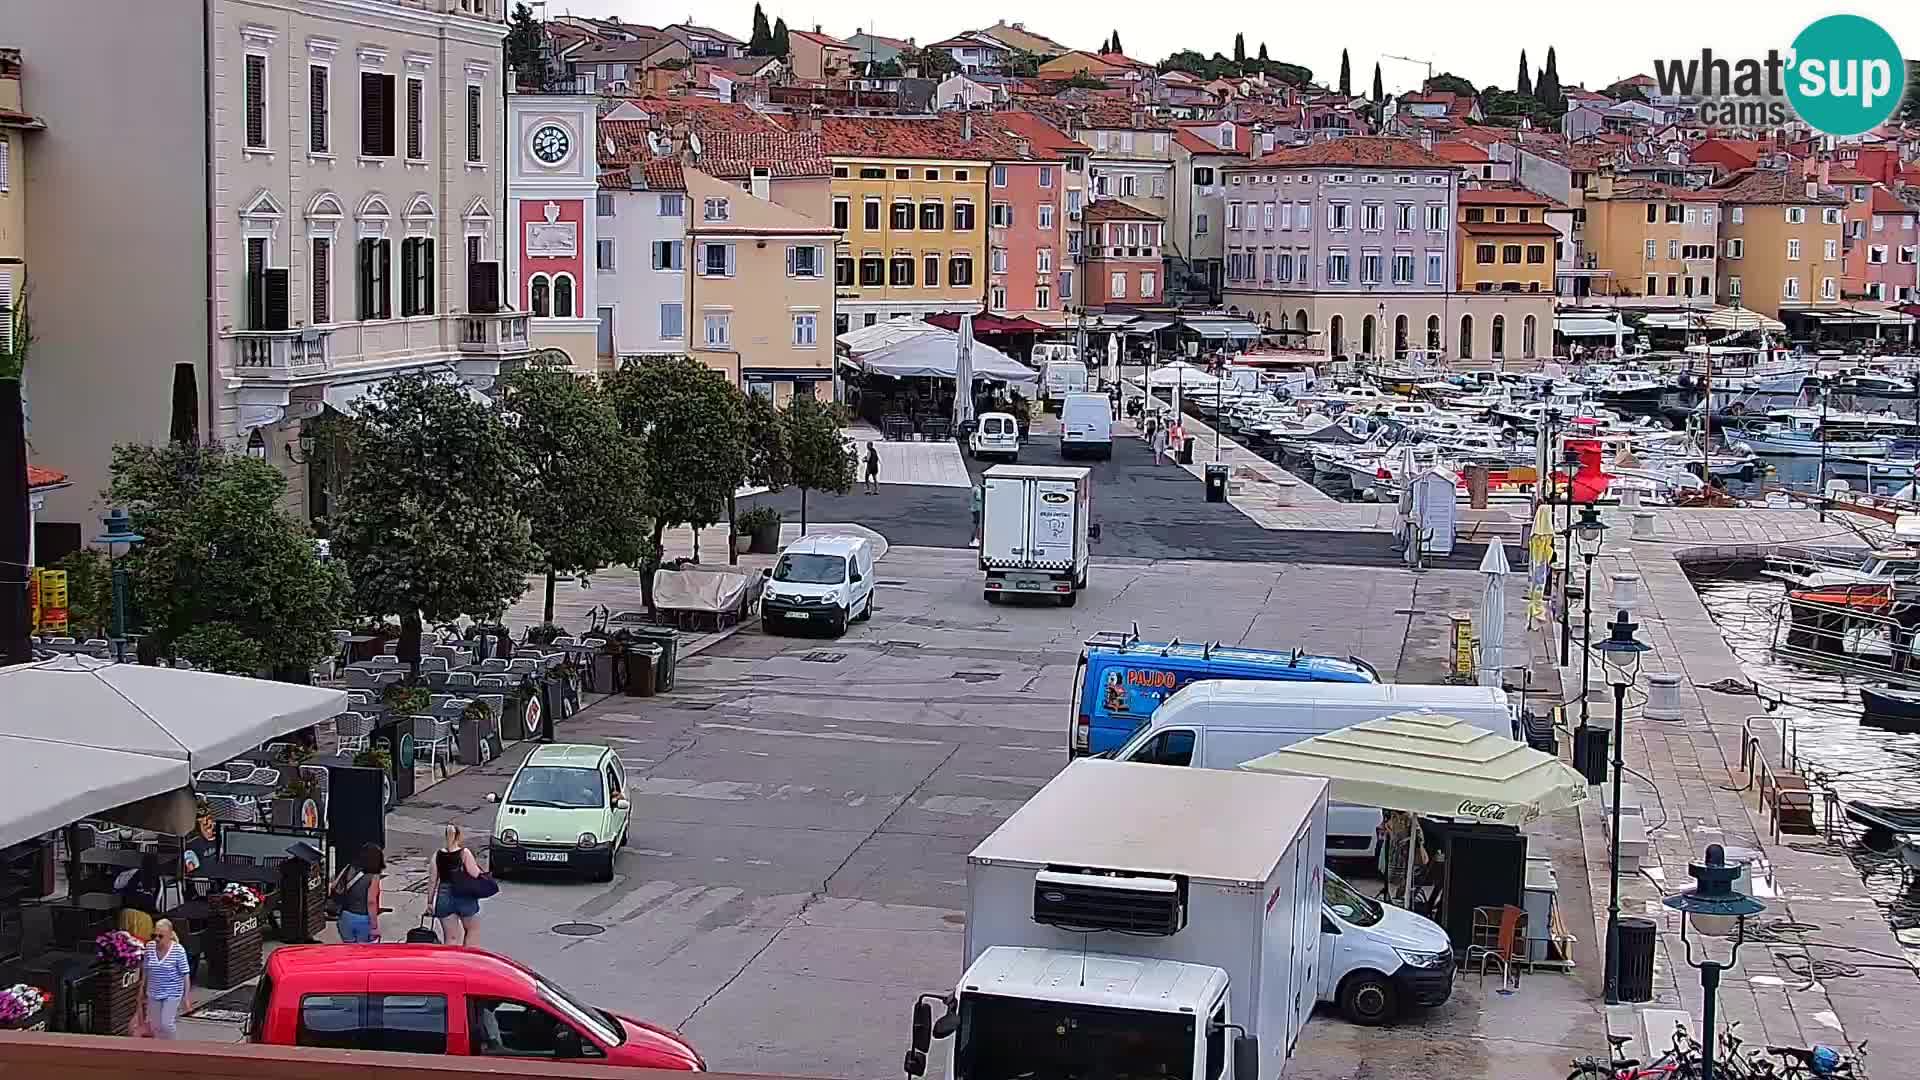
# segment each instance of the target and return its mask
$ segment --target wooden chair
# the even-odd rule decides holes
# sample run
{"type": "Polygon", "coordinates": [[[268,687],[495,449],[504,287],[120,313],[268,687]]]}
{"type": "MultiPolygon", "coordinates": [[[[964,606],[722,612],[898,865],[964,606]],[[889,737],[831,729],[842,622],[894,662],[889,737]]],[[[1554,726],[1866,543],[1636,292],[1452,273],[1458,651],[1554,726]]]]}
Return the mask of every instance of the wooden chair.
{"type": "Polygon", "coordinates": [[[1502,971],[1502,990],[1518,988],[1517,964],[1527,962],[1526,915],[1523,909],[1513,905],[1484,906],[1473,909],[1469,943],[1464,961],[1471,967],[1478,958],[1480,981],[1483,986],[1488,961],[1498,962],[1502,971]]]}

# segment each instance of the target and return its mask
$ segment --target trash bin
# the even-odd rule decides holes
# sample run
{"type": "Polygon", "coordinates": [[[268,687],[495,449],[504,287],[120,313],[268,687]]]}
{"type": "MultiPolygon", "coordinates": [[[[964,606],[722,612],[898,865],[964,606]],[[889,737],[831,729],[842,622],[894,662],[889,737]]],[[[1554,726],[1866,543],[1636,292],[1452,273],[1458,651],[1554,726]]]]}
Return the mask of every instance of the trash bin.
{"type": "Polygon", "coordinates": [[[628,659],[627,696],[632,697],[654,696],[656,692],[656,677],[662,663],[663,650],[659,645],[637,642],[629,646],[628,659]]]}
{"type": "Polygon", "coordinates": [[[653,682],[657,692],[664,693],[673,690],[675,681],[677,632],[671,627],[647,625],[630,627],[630,633],[635,640],[658,646],[661,652],[655,661],[653,682]]]}
{"type": "Polygon", "coordinates": [[[1194,452],[1196,439],[1192,437],[1187,437],[1178,449],[1178,463],[1184,465],[1190,465],[1194,463],[1194,452]]]}
{"type": "Polygon", "coordinates": [[[1622,1002],[1647,1002],[1653,999],[1654,960],[1657,938],[1656,924],[1650,919],[1624,915],[1618,921],[1617,993],[1622,1002]]]}
{"type": "Polygon", "coordinates": [[[1608,756],[1611,732],[1608,726],[1593,725],[1582,729],[1575,727],[1573,750],[1576,769],[1581,772],[1589,785],[1600,785],[1606,782],[1609,768],[1608,756]]]}
{"type": "Polygon", "coordinates": [[[1208,463],[1205,468],[1205,501],[1211,503],[1222,503],[1226,502],[1230,467],[1222,463],[1208,463]]]}
{"type": "Polygon", "coordinates": [[[1467,464],[1464,469],[1464,477],[1469,497],[1469,508],[1477,510],[1487,509],[1490,483],[1490,470],[1486,464],[1467,464]]]}

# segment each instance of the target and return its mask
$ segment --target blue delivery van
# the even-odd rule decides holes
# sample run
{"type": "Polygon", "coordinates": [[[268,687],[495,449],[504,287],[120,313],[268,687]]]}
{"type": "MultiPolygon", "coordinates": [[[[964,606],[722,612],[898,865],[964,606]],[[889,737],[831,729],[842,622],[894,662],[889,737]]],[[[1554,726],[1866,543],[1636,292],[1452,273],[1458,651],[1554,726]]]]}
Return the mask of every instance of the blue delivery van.
{"type": "Polygon", "coordinates": [[[1119,749],[1151,716],[1160,703],[1190,682],[1207,679],[1379,683],[1378,671],[1361,659],[1307,654],[1298,650],[1280,651],[1197,643],[1140,641],[1137,625],[1130,633],[1105,632],[1087,640],[1078,661],[1068,743],[1070,759],[1119,749]]]}

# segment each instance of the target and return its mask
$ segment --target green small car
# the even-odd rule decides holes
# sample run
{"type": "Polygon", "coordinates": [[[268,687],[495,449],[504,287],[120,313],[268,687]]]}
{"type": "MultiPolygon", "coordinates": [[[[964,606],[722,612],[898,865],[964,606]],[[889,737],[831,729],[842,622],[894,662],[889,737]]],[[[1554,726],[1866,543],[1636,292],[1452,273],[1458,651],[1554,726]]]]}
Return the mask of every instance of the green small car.
{"type": "Polygon", "coordinates": [[[627,844],[631,805],[625,795],[625,770],[617,754],[603,746],[580,744],[551,744],[538,746],[516,770],[504,798],[489,792],[486,799],[499,804],[489,846],[490,869],[497,878],[524,870],[585,870],[594,881],[612,881],[616,849],[627,844]]]}

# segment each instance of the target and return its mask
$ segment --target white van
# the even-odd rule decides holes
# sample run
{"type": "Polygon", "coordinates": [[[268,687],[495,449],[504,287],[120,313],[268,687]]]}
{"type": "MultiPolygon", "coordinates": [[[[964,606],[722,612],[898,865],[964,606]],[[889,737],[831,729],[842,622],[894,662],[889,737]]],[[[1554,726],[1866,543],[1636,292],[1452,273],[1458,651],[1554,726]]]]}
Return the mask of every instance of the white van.
{"type": "Polygon", "coordinates": [[[975,458],[997,457],[1009,463],[1017,463],[1019,452],[1019,437],[1018,422],[1011,414],[995,412],[980,414],[969,442],[969,450],[975,458]]]}
{"type": "MultiPolygon", "coordinates": [[[[1149,719],[1113,756],[1118,760],[1229,769],[1311,737],[1394,714],[1419,711],[1452,716],[1510,739],[1516,735],[1516,720],[1505,693],[1496,687],[1286,681],[1200,680],[1184,686],[1158,706],[1149,719]]],[[[1333,803],[1329,812],[1327,850],[1331,858],[1371,858],[1375,853],[1380,809],[1333,803]]]]}
{"type": "Polygon", "coordinates": [[[1045,362],[1040,369],[1040,400],[1045,411],[1058,411],[1067,395],[1087,392],[1089,385],[1089,375],[1087,367],[1077,359],[1056,359],[1045,362]]]}
{"type": "Polygon", "coordinates": [[[794,623],[826,626],[835,636],[844,632],[849,622],[870,619],[873,609],[873,544],[864,537],[837,535],[804,537],[787,547],[768,576],[762,598],[763,626],[770,632],[794,623]]]}
{"type": "Polygon", "coordinates": [[[1083,455],[1109,460],[1112,455],[1112,427],[1113,419],[1110,399],[1105,395],[1094,393],[1072,393],[1062,399],[1062,431],[1060,449],[1063,458],[1074,458],[1083,455]]]}

